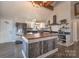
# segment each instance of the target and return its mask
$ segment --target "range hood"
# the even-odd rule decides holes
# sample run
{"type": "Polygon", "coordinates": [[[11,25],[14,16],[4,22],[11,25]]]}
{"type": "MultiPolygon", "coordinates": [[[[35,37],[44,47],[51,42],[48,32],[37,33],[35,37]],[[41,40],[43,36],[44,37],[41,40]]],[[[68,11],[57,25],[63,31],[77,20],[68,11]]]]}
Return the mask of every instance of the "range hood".
{"type": "Polygon", "coordinates": [[[53,23],[50,25],[59,25],[57,22],[57,18],[55,14],[53,17],[53,23]]]}
{"type": "Polygon", "coordinates": [[[53,23],[50,25],[60,25],[57,23],[58,22],[53,20],[53,23]]]}

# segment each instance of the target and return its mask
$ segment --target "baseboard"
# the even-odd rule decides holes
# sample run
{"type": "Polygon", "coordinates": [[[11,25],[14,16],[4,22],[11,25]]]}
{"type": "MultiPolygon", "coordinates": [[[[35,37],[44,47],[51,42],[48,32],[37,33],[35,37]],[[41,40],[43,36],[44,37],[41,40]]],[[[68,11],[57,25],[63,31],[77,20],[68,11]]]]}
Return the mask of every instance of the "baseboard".
{"type": "Polygon", "coordinates": [[[38,58],[44,58],[58,51],[58,48],[55,49],[46,53],[42,55],[37,57],[38,58]]]}
{"type": "Polygon", "coordinates": [[[0,43],[1,44],[15,44],[15,42],[2,42],[4,43],[0,43]]]}
{"type": "Polygon", "coordinates": [[[5,42],[0,42],[0,44],[11,43],[15,43],[15,41],[3,41],[5,42]]]}

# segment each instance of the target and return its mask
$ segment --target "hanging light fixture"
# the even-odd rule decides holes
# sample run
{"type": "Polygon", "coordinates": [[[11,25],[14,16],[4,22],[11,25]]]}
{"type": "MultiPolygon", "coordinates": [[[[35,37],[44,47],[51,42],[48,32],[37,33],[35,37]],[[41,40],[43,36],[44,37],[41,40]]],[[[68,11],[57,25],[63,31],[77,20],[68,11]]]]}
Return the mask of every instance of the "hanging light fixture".
{"type": "Polygon", "coordinates": [[[53,10],[53,6],[51,4],[55,1],[32,1],[33,8],[34,7],[43,7],[53,10]]]}
{"type": "Polygon", "coordinates": [[[40,7],[40,5],[36,4],[33,0],[32,3],[33,7],[40,7]]]}

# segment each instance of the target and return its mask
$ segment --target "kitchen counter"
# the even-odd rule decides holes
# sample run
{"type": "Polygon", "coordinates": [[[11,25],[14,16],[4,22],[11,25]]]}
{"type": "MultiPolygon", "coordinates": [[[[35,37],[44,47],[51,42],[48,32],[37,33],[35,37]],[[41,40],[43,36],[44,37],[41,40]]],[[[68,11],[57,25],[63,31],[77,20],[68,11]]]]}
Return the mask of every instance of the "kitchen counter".
{"type": "Polygon", "coordinates": [[[28,40],[29,43],[39,42],[40,41],[49,40],[55,38],[57,38],[57,33],[44,32],[43,33],[39,33],[31,34],[24,35],[24,38],[28,40]]]}
{"type": "Polygon", "coordinates": [[[22,49],[24,52],[26,56],[26,57],[31,58],[43,58],[47,56],[56,52],[57,50],[58,52],[57,43],[57,34],[45,32],[46,33],[38,34],[40,33],[34,34],[29,34],[25,35],[21,38],[23,38],[23,44],[22,49]]]}

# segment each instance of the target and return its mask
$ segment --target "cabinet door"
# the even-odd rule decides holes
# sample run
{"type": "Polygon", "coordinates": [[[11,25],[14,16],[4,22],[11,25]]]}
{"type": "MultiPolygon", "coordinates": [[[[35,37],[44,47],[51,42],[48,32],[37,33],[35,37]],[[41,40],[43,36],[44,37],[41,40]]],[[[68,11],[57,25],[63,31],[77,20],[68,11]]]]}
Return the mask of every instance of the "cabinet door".
{"type": "Polygon", "coordinates": [[[56,48],[56,39],[52,39],[48,40],[48,51],[50,51],[56,48]]]}
{"type": "Polygon", "coordinates": [[[48,51],[48,40],[44,41],[43,42],[43,53],[49,52],[48,51]]]}
{"type": "Polygon", "coordinates": [[[29,57],[32,58],[38,57],[38,56],[42,54],[42,42],[35,42],[37,43],[33,43],[29,44],[29,57]]]}
{"type": "Polygon", "coordinates": [[[49,40],[43,41],[43,45],[42,50],[43,48],[43,54],[48,52],[56,48],[57,44],[56,46],[56,37],[55,39],[51,39],[49,40]]]}
{"type": "Polygon", "coordinates": [[[48,41],[48,51],[54,50],[53,49],[53,39],[49,40],[48,41]]]}
{"type": "Polygon", "coordinates": [[[54,50],[57,46],[57,39],[55,39],[57,38],[53,39],[53,48],[54,50]]]}

